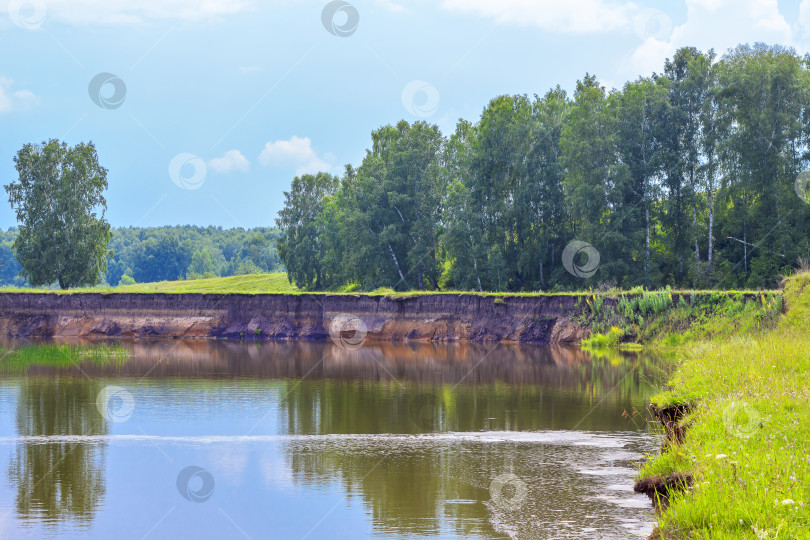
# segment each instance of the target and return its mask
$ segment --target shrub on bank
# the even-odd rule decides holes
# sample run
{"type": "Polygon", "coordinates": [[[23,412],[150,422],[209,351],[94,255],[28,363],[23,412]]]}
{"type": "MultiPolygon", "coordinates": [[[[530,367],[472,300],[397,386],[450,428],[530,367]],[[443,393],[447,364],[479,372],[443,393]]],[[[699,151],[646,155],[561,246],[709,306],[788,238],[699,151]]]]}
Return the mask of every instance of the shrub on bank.
{"type": "Polygon", "coordinates": [[[703,339],[728,337],[741,332],[755,332],[775,327],[783,309],[781,292],[739,293],[707,292],[674,292],[668,288],[660,291],[629,292],[616,295],[595,293],[582,297],[579,301],[580,313],[577,321],[592,330],[592,336],[583,343],[587,346],[614,346],[618,344],[637,343],[670,347],[680,346],[687,342],[703,339]],[[612,328],[618,328],[619,340],[609,335],[612,328]]]}

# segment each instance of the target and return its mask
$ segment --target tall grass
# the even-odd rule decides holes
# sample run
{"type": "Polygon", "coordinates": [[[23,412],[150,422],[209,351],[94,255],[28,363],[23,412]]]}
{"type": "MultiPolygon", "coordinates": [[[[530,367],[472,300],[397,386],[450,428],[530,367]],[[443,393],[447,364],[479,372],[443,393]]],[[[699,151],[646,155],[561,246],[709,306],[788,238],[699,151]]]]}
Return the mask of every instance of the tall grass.
{"type": "Polygon", "coordinates": [[[775,327],[783,308],[782,293],[771,291],[752,293],[707,291],[678,292],[667,289],[659,291],[645,291],[637,294],[625,293],[620,295],[614,305],[599,301],[597,294],[587,298],[578,321],[593,330],[592,336],[584,344],[605,343],[610,341],[608,334],[613,327],[621,331],[620,341],[662,346],[678,346],[684,343],[703,339],[728,337],[738,333],[760,331],[775,327]]]}

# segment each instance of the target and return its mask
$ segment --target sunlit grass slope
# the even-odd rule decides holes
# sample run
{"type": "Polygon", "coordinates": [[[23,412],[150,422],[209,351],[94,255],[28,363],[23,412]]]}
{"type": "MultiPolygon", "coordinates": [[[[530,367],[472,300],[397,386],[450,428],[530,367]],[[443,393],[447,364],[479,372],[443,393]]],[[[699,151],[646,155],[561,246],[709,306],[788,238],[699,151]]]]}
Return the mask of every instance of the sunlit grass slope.
{"type": "Polygon", "coordinates": [[[288,293],[297,292],[297,288],[289,282],[285,273],[274,273],[272,274],[255,274],[188,280],[126,285],[113,288],[113,292],[129,292],[150,293],[155,292],[178,293],[288,293]]]}
{"type": "Polygon", "coordinates": [[[658,406],[690,405],[692,412],[684,421],[687,426],[685,441],[648,462],[640,472],[643,477],[692,472],[695,479],[691,492],[674,494],[669,507],[659,517],[662,538],[810,538],[810,349],[810,274],[804,273],[788,279],[785,289],[786,313],[775,329],[707,341],[701,340],[686,346],[669,389],[652,400],[658,406]]]}
{"type": "Polygon", "coordinates": [[[0,293],[62,293],[66,294],[77,293],[248,293],[296,293],[300,292],[294,285],[290,284],[285,273],[273,273],[269,274],[255,274],[187,280],[168,281],[126,285],[113,287],[103,286],[74,288],[64,291],[57,289],[43,288],[0,287],[0,293]]]}

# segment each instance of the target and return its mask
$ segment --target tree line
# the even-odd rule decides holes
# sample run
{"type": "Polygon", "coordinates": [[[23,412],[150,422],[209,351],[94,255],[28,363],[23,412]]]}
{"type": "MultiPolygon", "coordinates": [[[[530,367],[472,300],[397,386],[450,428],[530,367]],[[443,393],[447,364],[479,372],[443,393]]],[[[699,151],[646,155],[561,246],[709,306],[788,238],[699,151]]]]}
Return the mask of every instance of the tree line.
{"type": "Polygon", "coordinates": [[[271,228],[225,229],[220,227],[172,226],[149,228],[111,228],[105,217],[107,207],[104,193],[108,186],[107,169],[101,166],[93,142],[71,146],[54,138],[39,144],[25,144],[13,158],[19,178],[4,186],[19,225],[5,232],[0,229],[0,285],[58,286],[63,289],[100,283],[114,285],[284,271],[275,246],[279,231],[271,228]]]}
{"type": "Polygon", "coordinates": [[[112,285],[131,280],[140,283],[275,272],[282,272],[283,268],[276,249],[278,230],[269,228],[245,229],[241,228],[225,229],[213,226],[203,227],[186,225],[148,228],[115,228],[109,246],[113,253],[109,260],[106,281],[112,285]]]}
{"type": "Polygon", "coordinates": [[[281,231],[277,249],[291,282],[306,289],[369,289],[554,290],[604,286],[770,288],[801,259],[810,256],[810,199],[803,171],[810,158],[810,59],[782,46],[741,45],[721,56],[689,47],[678,50],[659,73],[627,83],[620,89],[608,91],[589,73],[578,81],[572,96],[558,86],[541,96],[505,95],[491,100],[475,123],[460,119],[453,134],[445,137],[437,126],[422,121],[383,126],[371,133],[371,145],[358,168],[348,165],[341,177],[325,173],[295,177],[276,222],[281,231]]]}
{"type": "MultiPolygon", "coordinates": [[[[276,250],[276,241],[280,231],[274,228],[232,229],[211,226],[203,227],[185,225],[145,228],[132,227],[111,229],[111,236],[105,253],[106,267],[104,272],[84,282],[88,284],[103,283],[111,285],[138,283],[285,271],[276,250]]],[[[13,246],[19,235],[19,229],[13,228],[5,232],[0,229],[0,285],[24,286],[29,283],[20,275],[21,266],[16,257],[13,246]]],[[[70,283],[71,286],[83,283],[70,283]]]]}

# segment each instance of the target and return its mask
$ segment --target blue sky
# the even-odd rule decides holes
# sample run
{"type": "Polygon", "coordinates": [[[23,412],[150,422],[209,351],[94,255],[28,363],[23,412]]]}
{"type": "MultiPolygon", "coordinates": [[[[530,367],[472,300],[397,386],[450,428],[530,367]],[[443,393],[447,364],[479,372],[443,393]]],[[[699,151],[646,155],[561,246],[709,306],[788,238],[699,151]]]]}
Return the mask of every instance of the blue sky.
{"type": "MultiPolygon", "coordinates": [[[[272,225],[293,175],[320,170],[340,173],[346,163],[360,164],[374,128],[403,119],[434,121],[449,135],[458,118],[476,120],[490,98],[503,94],[540,94],[557,84],[570,91],[585,72],[595,73],[607,87],[619,87],[627,80],[662,70],[663,62],[678,46],[691,45],[723,51],[737,43],[760,41],[790,45],[802,53],[810,49],[810,0],[695,0],[662,2],[509,0],[359,1],[331,5],[333,27],[325,27],[322,16],[328,2],[319,0],[0,0],[0,179],[4,185],[15,178],[12,157],[24,143],[56,138],[72,143],[93,140],[103,165],[109,169],[108,220],[115,226],[147,226],[185,224],[253,227],[272,225]]],[[[0,202],[0,228],[16,224],[4,192],[0,202]]]]}

